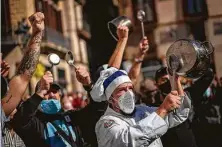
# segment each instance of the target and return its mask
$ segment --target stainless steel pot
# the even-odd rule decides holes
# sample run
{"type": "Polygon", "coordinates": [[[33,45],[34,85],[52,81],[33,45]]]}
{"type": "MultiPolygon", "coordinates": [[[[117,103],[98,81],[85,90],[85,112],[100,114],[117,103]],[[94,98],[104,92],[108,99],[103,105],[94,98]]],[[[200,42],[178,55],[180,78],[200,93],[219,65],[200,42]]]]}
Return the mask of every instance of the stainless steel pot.
{"type": "Polygon", "coordinates": [[[171,45],[167,51],[166,55],[167,65],[169,69],[171,69],[170,65],[170,56],[174,54],[179,59],[180,65],[177,71],[175,72],[179,75],[195,79],[201,77],[209,67],[210,66],[211,56],[214,50],[212,44],[209,42],[201,42],[193,40],[185,39],[181,39],[179,40],[178,40],[171,45]]]}
{"type": "Polygon", "coordinates": [[[108,23],[108,28],[110,33],[115,40],[118,41],[117,31],[117,27],[120,25],[125,26],[127,26],[129,30],[128,36],[129,35],[133,32],[133,26],[131,20],[125,16],[120,16],[114,19],[109,22],[108,23]]]}

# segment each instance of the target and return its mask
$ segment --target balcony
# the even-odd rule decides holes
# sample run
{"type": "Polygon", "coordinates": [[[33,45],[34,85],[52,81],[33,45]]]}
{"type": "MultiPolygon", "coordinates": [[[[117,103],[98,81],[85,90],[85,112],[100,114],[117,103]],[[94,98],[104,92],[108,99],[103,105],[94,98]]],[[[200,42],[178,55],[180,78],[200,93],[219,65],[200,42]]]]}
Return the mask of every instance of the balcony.
{"type": "Polygon", "coordinates": [[[9,53],[17,46],[20,45],[18,46],[24,47],[27,42],[29,38],[30,37],[28,33],[24,31],[22,32],[18,32],[18,27],[16,26],[8,27],[10,26],[4,26],[4,24],[1,28],[1,45],[3,56],[3,58],[9,53]]]}
{"type": "Polygon", "coordinates": [[[52,29],[53,28],[46,27],[45,29],[45,33],[43,39],[43,44],[47,44],[45,45],[59,50],[65,50],[63,51],[70,49],[70,39],[67,37],[66,37],[61,33],[56,30],[52,29]]]}

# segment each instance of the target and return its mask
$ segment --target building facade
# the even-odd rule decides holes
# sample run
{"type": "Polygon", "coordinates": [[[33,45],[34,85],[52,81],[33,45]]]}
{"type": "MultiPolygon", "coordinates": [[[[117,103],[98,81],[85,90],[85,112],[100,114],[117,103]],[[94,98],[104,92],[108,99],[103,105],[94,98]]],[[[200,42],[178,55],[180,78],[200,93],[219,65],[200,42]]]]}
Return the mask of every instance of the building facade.
{"type": "Polygon", "coordinates": [[[32,14],[39,11],[44,13],[45,17],[45,30],[43,40],[41,44],[41,53],[38,66],[36,71],[30,83],[27,93],[30,94],[34,93],[35,86],[37,82],[47,69],[51,68],[50,64],[47,57],[51,53],[55,53],[59,55],[61,59],[60,64],[52,68],[54,80],[62,86],[69,92],[74,91],[82,91],[83,89],[80,83],[78,83],[75,77],[75,72],[73,68],[68,65],[64,59],[65,55],[67,51],[72,51],[76,64],[88,68],[88,60],[86,46],[84,40],[78,37],[77,32],[78,29],[81,29],[82,25],[82,9],[81,5],[73,0],[60,1],[54,0],[1,0],[2,8],[2,19],[1,23],[2,33],[1,40],[2,42],[1,47],[1,51],[3,54],[3,59],[7,61],[11,66],[10,70],[9,79],[15,74],[16,67],[21,60],[23,55],[23,52],[26,46],[31,33],[30,25],[29,24],[27,18],[32,14]]]}
{"type": "Polygon", "coordinates": [[[143,64],[143,71],[146,76],[153,78],[155,70],[159,68],[159,63],[166,64],[165,59],[165,55],[167,50],[172,43],[178,39],[186,38],[193,39],[201,41],[210,41],[215,48],[215,64],[216,70],[221,78],[222,62],[218,59],[222,57],[221,53],[222,49],[220,40],[222,39],[221,33],[222,29],[221,20],[222,11],[220,8],[222,5],[222,1],[218,0],[123,0],[118,3],[120,11],[120,15],[125,15],[129,17],[134,24],[134,32],[129,38],[126,56],[127,59],[133,59],[138,47],[139,40],[141,39],[141,30],[140,23],[136,17],[137,11],[142,9],[146,14],[144,22],[145,28],[145,33],[148,38],[150,44],[150,48],[148,52],[147,56],[143,64]]]}

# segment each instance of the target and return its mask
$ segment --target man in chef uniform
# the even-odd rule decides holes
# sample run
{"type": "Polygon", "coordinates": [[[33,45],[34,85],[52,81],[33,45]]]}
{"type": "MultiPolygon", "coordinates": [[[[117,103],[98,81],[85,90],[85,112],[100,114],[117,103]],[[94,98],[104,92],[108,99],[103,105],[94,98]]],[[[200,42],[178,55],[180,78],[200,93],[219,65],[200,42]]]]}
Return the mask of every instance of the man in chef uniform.
{"type": "Polygon", "coordinates": [[[100,119],[97,123],[95,129],[98,143],[99,147],[139,147],[143,146],[156,147],[162,147],[162,144],[160,138],[170,128],[174,127],[178,125],[187,119],[191,106],[191,101],[184,93],[180,83],[179,78],[176,78],[175,83],[177,87],[177,91],[171,91],[171,93],[167,95],[163,103],[158,107],[139,106],[135,106],[135,95],[133,91],[133,86],[130,79],[125,71],[111,67],[107,69],[102,71],[99,78],[93,87],[90,93],[94,101],[100,102],[103,101],[108,101],[109,105],[104,115],[100,119]],[[176,114],[171,112],[176,108],[176,114]]]}

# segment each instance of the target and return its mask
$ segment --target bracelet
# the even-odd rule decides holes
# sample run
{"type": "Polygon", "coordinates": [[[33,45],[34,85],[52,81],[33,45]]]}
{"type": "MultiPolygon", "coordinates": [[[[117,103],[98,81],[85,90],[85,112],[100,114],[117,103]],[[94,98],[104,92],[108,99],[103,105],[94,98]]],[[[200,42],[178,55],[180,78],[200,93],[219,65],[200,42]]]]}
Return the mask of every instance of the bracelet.
{"type": "Polygon", "coordinates": [[[133,60],[137,63],[142,63],[143,61],[144,60],[140,58],[136,58],[133,60]]]}

